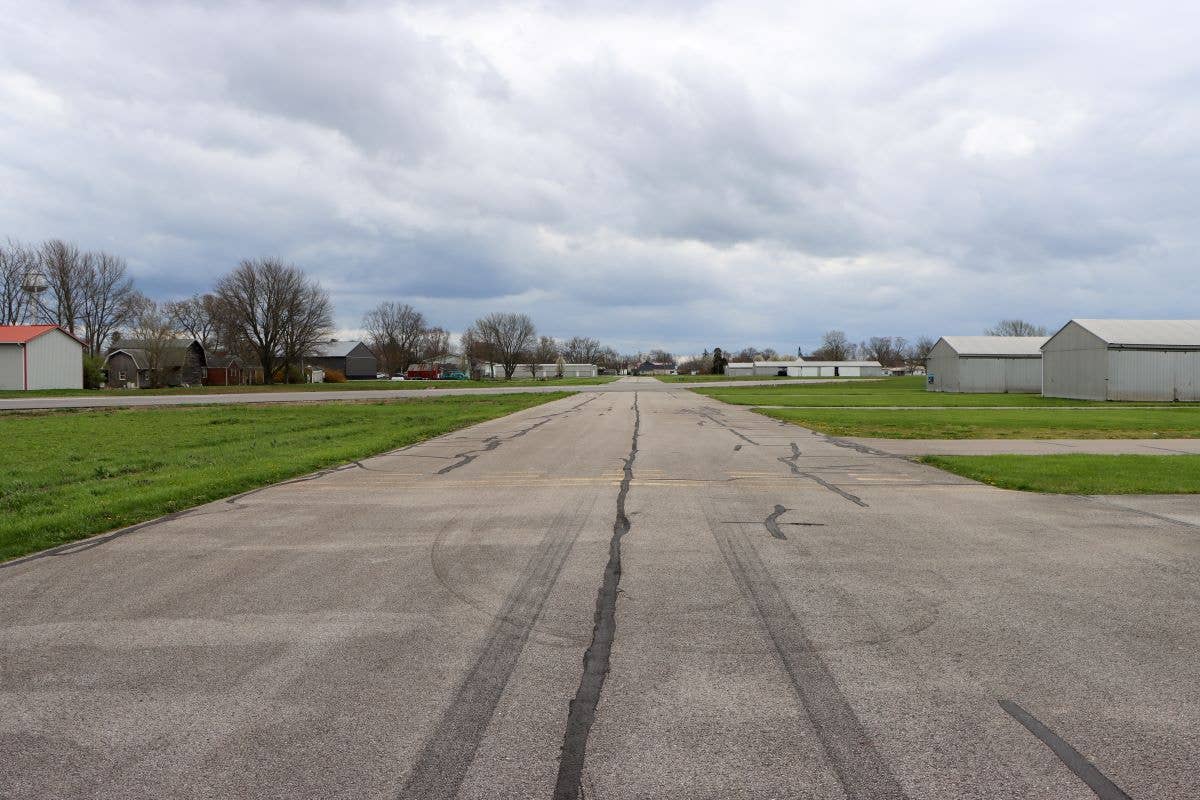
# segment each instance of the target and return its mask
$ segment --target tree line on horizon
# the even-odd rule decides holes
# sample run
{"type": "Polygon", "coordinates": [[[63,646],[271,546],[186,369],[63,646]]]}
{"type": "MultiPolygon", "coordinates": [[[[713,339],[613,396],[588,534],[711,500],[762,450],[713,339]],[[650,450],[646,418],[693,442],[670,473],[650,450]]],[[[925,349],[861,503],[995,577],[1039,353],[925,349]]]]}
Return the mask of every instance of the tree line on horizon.
{"type": "MultiPolygon", "coordinates": [[[[842,331],[837,329],[824,332],[820,346],[806,355],[798,348],[795,356],[783,356],[773,348],[746,347],[735,352],[717,347],[711,351],[705,350],[699,357],[683,360],[679,368],[706,374],[723,374],[725,364],[730,362],[785,361],[800,359],[819,361],[876,361],[887,368],[924,366],[930,352],[937,341],[937,337],[922,336],[911,342],[901,336],[875,336],[855,343],[842,331]]],[[[1020,319],[1005,319],[984,331],[985,336],[1046,336],[1048,331],[1045,327],[1020,319]]]]}
{"type": "MultiPolygon", "coordinates": [[[[265,382],[303,380],[302,361],[333,332],[333,304],[327,291],[295,265],[270,257],[244,260],[215,281],[212,291],[165,302],[155,301],[137,290],[123,258],[104,251],[88,251],[57,238],[30,246],[10,239],[0,246],[0,325],[15,325],[32,318],[64,328],[85,343],[89,358],[84,370],[95,384],[106,349],[118,341],[137,341],[155,370],[170,343],[182,335],[198,340],[207,350],[236,355],[260,367],[265,382]]],[[[483,377],[496,364],[507,380],[524,364],[535,376],[539,364],[588,363],[609,371],[632,370],[645,361],[708,374],[717,369],[716,352],[725,362],[787,360],[772,348],[745,347],[735,353],[718,347],[697,357],[678,359],[663,349],[625,355],[591,337],[576,336],[563,340],[539,334],[533,320],[524,313],[496,312],[479,317],[459,335],[456,354],[450,330],[432,323],[409,303],[385,300],[365,314],[362,324],[369,345],[387,374],[403,373],[416,363],[444,363],[455,359],[472,378],[483,377]]],[[[874,360],[886,367],[922,365],[937,339],[925,335],[911,342],[902,337],[876,336],[854,343],[842,330],[826,331],[820,346],[806,357],[812,360],[874,360]]],[[[985,332],[989,336],[1045,336],[1045,328],[1019,319],[1007,319],[985,332]]]]}
{"type": "MultiPolygon", "coordinates": [[[[215,281],[212,290],[172,301],[155,301],[137,289],[124,259],[104,251],[89,251],[57,238],[29,246],[11,239],[0,245],[0,326],[37,322],[60,326],[86,344],[85,384],[97,387],[104,356],[122,342],[134,342],[145,352],[151,374],[156,374],[171,343],[183,336],[197,341],[209,352],[235,355],[261,368],[264,382],[303,380],[302,362],[333,333],[333,305],[328,292],[296,266],[274,257],[246,259],[215,281]]],[[[615,370],[630,366],[637,357],[620,354],[591,337],[576,336],[562,341],[538,333],[532,319],[526,314],[495,312],[479,318],[459,336],[459,352],[454,354],[451,333],[406,303],[382,302],[363,317],[368,342],[387,374],[402,373],[415,363],[442,362],[456,357],[473,377],[481,377],[485,364],[499,364],[505,378],[511,378],[518,366],[561,362],[588,363],[615,370]]]]}

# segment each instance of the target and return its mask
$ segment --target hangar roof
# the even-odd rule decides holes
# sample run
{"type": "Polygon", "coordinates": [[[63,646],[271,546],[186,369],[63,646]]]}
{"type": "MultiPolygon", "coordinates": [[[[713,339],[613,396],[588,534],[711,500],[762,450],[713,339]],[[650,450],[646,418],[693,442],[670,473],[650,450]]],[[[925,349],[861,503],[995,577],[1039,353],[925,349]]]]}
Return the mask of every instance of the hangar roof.
{"type": "Polygon", "coordinates": [[[1048,340],[1045,336],[1022,337],[1000,336],[945,336],[940,338],[960,356],[994,356],[998,357],[1041,356],[1041,346],[1048,340]]]}
{"type": "Polygon", "coordinates": [[[1137,347],[1147,347],[1200,348],[1200,320],[1133,320],[1111,319],[1073,319],[1075,323],[1110,345],[1137,347]]]}

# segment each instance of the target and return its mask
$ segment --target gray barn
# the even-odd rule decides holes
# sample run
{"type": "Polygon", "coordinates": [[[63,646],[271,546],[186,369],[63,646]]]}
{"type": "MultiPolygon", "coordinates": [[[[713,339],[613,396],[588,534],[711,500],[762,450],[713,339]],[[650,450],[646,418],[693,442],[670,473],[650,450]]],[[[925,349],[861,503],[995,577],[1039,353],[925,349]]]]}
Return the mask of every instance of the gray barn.
{"type": "Polygon", "coordinates": [[[316,346],[307,360],[308,364],[326,371],[333,370],[342,372],[348,380],[376,379],[379,365],[376,356],[363,342],[355,340],[331,340],[316,346]]]}
{"type": "Polygon", "coordinates": [[[1200,320],[1109,320],[1077,319],[1069,322],[1043,345],[1043,392],[1044,396],[1095,400],[1160,401],[1200,401],[1200,320]]]}
{"type": "Polygon", "coordinates": [[[151,388],[157,386],[170,387],[203,385],[207,370],[207,357],[203,346],[198,340],[176,339],[165,342],[153,342],[123,338],[115,341],[105,360],[105,368],[107,372],[106,387],[111,388],[151,388]]]}
{"type": "Polygon", "coordinates": [[[1047,341],[1045,337],[948,336],[940,338],[930,352],[926,362],[927,374],[926,389],[930,391],[973,393],[1038,393],[1042,387],[1042,353],[1040,348],[1047,341]]]}

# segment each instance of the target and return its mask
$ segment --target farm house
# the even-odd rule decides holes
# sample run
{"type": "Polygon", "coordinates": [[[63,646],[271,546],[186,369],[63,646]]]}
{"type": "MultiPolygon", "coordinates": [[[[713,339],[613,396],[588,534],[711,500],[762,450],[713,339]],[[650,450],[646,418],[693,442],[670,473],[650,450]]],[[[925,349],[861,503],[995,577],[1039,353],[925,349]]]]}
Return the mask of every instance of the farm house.
{"type": "Polygon", "coordinates": [[[84,344],[71,334],[55,325],[20,325],[16,326],[0,326],[0,389],[17,390],[60,389],[83,389],[83,358],[84,344]]]}
{"type": "Polygon", "coordinates": [[[1042,387],[1042,347],[1047,337],[963,336],[948,336],[940,338],[930,352],[926,363],[927,375],[926,389],[930,391],[972,393],[1038,393],[1042,387]]]}
{"type": "Polygon", "coordinates": [[[1043,345],[1043,392],[1044,396],[1096,400],[1155,401],[1200,401],[1200,320],[1105,320],[1080,319],[1069,321],[1043,345]]]}

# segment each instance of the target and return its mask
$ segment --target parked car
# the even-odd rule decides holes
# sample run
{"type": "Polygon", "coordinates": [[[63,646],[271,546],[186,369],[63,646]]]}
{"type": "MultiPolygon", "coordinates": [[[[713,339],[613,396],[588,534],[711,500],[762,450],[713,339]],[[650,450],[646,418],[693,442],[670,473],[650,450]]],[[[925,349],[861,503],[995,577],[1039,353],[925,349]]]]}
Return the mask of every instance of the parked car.
{"type": "Polygon", "coordinates": [[[395,375],[390,378],[391,381],[405,381],[407,378],[403,375],[395,375]]]}
{"type": "Polygon", "coordinates": [[[466,373],[459,371],[452,371],[442,375],[442,380],[467,380],[468,378],[466,373]]]}

